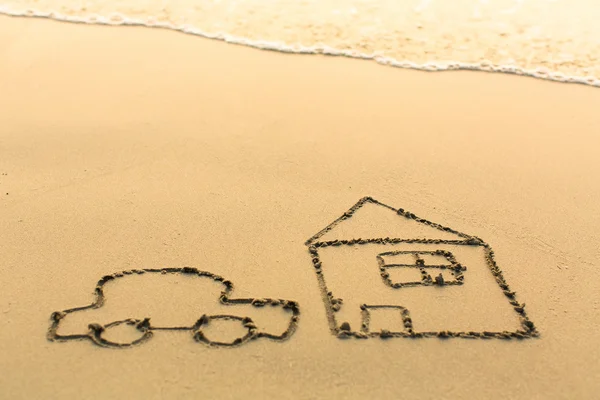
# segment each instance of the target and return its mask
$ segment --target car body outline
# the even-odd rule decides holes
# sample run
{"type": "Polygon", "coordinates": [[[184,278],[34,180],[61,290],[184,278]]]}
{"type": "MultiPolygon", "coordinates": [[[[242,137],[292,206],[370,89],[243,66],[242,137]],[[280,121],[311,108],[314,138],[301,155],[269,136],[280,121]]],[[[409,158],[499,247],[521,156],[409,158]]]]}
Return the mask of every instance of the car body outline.
{"type": "Polygon", "coordinates": [[[182,268],[151,268],[126,270],[103,276],[98,282],[94,290],[95,298],[91,304],[53,312],[50,318],[50,325],[47,332],[47,340],[54,341],[89,340],[100,347],[117,348],[125,348],[142,344],[151,339],[156,331],[190,331],[193,335],[194,340],[212,347],[234,347],[259,338],[265,338],[276,341],[285,341],[294,334],[298,325],[300,312],[298,302],[291,300],[264,298],[234,298],[230,297],[234,287],[232,282],[216,274],[190,267],[182,268]],[[131,318],[115,321],[106,324],[90,323],[88,327],[88,332],[81,334],[71,334],[63,335],[58,333],[61,322],[68,315],[80,311],[101,308],[105,302],[104,286],[108,282],[129,276],[146,274],[147,273],[170,274],[184,274],[211,279],[222,284],[224,288],[219,295],[219,301],[223,306],[238,304],[249,305],[255,307],[263,307],[267,306],[280,307],[285,311],[291,313],[287,329],[280,334],[275,334],[258,330],[251,317],[242,317],[230,314],[202,315],[194,324],[187,326],[153,326],[150,321],[151,317],[139,319],[131,318]],[[211,320],[228,320],[239,321],[247,331],[244,335],[229,342],[212,341],[204,335],[202,328],[209,324],[211,320]],[[122,324],[131,325],[141,333],[141,337],[130,342],[114,342],[103,337],[103,333],[108,329],[122,324]]]}

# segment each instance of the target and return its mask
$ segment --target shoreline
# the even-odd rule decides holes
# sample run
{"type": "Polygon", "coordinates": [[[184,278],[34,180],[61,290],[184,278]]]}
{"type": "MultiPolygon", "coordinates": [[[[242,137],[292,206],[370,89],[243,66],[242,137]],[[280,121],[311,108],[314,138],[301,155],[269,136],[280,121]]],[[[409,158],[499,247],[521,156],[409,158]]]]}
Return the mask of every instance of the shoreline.
{"type": "Polygon", "coordinates": [[[186,34],[262,50],[284,53],[333,56],[374,61],[378,64],[397,68],[429,72],[464,71],[475,71],[522,76],[554,82],[578,84],[595,87],[600,87],[600,77],[590,76],[565,75],[561,72],[542,67],[530,69],[508,64],[496,64],[484,61],[480,63],[468,63],[449,61],[434,61],[423,63],[417,63],[407,60],[402,61],[380,55],[363,53],[352,50],[341,50],[325,45],[306,46],[298,45],[290,45],[283,42],[259,41],[224,33],[210,33],[190,25],[184,25],[178,26],[168,22],[151,22],[129,17],[119,13],[114,13],[109,16],[99,15],[87,18],[66,15],[56,12],[45,12],[34,10],[18,11],[0,5],[0,15],[17,18],[32,18],[47,19],[61,22],[105,26],[126,26],[164,29],[186,34]]]}

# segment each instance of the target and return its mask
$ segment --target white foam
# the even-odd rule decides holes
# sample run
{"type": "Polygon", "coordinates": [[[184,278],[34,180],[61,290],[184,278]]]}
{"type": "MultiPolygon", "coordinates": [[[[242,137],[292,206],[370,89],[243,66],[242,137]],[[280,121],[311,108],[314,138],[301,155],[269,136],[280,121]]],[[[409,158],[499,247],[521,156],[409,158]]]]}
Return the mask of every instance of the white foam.
{"type": "MultiPolygon", "coordinates": [[[[54,11],[42,11],[33,9],[15,10],[6,5],[0,5],[0,14],[17,17],[47,18],[59,21],[100,25],[123,26],[138,26],[169,29],[206,38],[220,40],[230,43],[247,46],[259,49],[299,54],[313,54],[330,55],[372,60],[380,64],[400,68],[434,72],[434,71],[467,70],[493,72],[520,75],[558,82],[575,83],[600,87],[600,78],[593,76],[578,76],[566,75],[558,71],[551,71],[543,67],[529,69],[512,64],[497,64],[486,60],[476,63],[469,63],[454,61],[434,61],[423,63],[417,63],[410,60],[398,60],[394,58],[381,55],[376,52],[369,54],[354,50],[342,50],[323,44],[309,46],[273,41],[255,40],[222,32],[212,33],[188,24],[177,25],[170,22],[164,22],[152,17],[145,19],[129,17],[120,13],[111,13],[107,15],[90,15],[86,17],[69,15],[54,11]]],[[[424,8],[428,6],[429,1],[423,1],[420,6],[424,8]]]]}

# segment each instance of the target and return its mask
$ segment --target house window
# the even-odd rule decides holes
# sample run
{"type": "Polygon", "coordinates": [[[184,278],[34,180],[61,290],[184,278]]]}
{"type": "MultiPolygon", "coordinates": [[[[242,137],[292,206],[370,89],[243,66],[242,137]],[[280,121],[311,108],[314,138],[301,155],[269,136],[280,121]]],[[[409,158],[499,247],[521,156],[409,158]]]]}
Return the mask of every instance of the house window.
{"type": "Polygon", "coordinates": [[[464,278],[462,272],[467,269],[457,262],[452,253],[444,250],[438,250],[434,251],[395,251],[382,253],[377,256],[380,274],[385,284],[393,288],[398,288],[412,286],[432,286],[459,285],[463,284],[464,278]]]}

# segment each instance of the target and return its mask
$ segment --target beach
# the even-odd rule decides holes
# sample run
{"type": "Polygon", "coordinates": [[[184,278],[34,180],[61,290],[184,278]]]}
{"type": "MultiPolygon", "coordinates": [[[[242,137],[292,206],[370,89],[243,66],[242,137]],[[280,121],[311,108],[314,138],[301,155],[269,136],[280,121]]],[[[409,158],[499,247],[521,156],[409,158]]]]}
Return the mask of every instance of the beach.
{"type": "MultiPolygon", "coordinates": [[[[431,72],[404,70],[348,58],[263,51],[161,29],[98,26],[2,16],[0,20],[0,365],[0,398],[246,398],[593,399],[600,388],[600,298],[600,189],[598,151],[600,92],[594,87],[495,73],[464,71],[431,72]],[[490,244],[504,276],[540,335],[523,339],[413,338],[340,339],[329,330],[327,310],[306,241],[366,196],[475,237],[490,244]],[[104,348],[89,340],[48,341],[51,313],[92,303],[99,278],[121,271],[184,267],[206,270],[233,281],[238,297],[288,299],[299,303],[300,316],[295,333],[285,340],[253,340],[234,348],[210,348],[177,331],[156,332],[149,342],[129,348],[104,348]]],[[[192,311],[168,297],[155,297],[174,316],[192,311]]],[[[397,221],[384,214],[382,224],[366,222],[366,233],[397,221]]],[[[471,283],[467,265],[465,287],[471,283]]]]}

